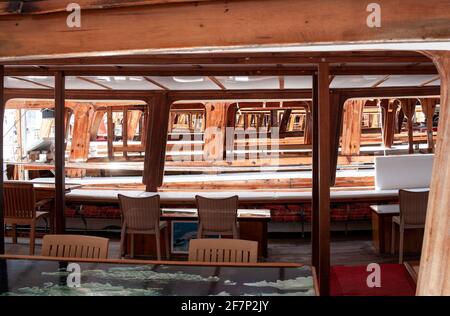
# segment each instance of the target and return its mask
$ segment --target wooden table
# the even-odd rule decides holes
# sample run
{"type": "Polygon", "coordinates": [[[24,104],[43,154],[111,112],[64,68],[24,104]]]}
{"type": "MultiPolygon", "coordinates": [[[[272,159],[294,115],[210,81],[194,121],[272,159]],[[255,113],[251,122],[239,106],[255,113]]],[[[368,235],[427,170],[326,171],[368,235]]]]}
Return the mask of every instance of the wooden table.
{"type": "MultiPolygon", "coordinates": [[[[271,218],[271,214],[269,209],[238,209],[238,220],[240,232],[240,238],[246,240],[253,240],[258,242],[258,256],[263,257],[267,257],[267,225],[271,218]]],[[[169,244],[173,243],[173,225],[178,222],[194,222],[198,221],[197,209],[191,208],[163,208],[162,211],[161,221],[168,221],[169,237],[169,244]]],[[[156,244],[154,236],[150,235],[135,235],[135,255],[144,256],[156,256],[156,244]]],[[[161,242],[161,253],[165,255],[165,243],[161,242]]],[[[162,231],[161,236],[161,241],[164,241],[164,235],[162,231]]],[[[184,254],[178,254],[182,257],[187,256],[184,254]]],[[[197,236],[191,233],[189,237],[197,236]]],[[[185,243],[189,240],[182,240],[181,242],[185,243]]],[[[127,243],[127,248],[130,248],[130,243],[127,243]]],[[[130,253],[129,252],[126,248],[126,253],[130,253]]],[[[171,248],[171,252],[173,255],[172,248],[171,248]]]]}
{"type": "Polygon", "coordinates": [[[155,296],[191,296],[230,295],[234,296],[253,295],[284,295],[307,296],[316,295],[314,271],[312,267],[292,264],[206,264],[183,262],[164,262],[116,260],[108,260],[96,261],[78,259],[74,261],[53,258],[17,256],[13,257],[0,256],[0,295],[29,295],[46,296],[50,295],[89,296],[109,295],[114,296],[148,295],[155,296]],[[79,288],[72,288],[68,286],[68,275],[67,268],[69,263],[77,263],[81,269],[81,283],[79,288]]]}
{"type": "MultiPolygon", "coordinates": [[[[390,253],[391,249],[392,227],[392,217],[400,215],[400,209],[398,204],[392,204],[388,205],[371,205],[372,213],[372,230],[374,246],[379,253],[382,254],[390,253]]],[[[422,249],[423,229],[415,229],[413,230],[409,229],[405,230],[404,249],[405,253],[420,253],[422,249]]],[[[397,224],[396,229],[396,240],[395,251],[398,252],[399,230],[397,224]]]]}

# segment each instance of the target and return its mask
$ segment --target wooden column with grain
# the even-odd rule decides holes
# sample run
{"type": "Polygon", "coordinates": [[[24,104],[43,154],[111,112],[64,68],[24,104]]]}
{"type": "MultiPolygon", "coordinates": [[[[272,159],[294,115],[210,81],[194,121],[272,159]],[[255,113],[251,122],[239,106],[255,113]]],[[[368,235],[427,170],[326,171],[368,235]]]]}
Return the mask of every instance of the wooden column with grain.
{"type": "Polygon", "coordinates": [[[310,102],[306,102],[307,106],[305,107],[306,115],[305,119],[304,138],[304,144],[307,145],[311,145],[312,143],[312,103],[310,102]]]}
{"type": "Polygon", "coordinates": [[[414,153],[414,149],[413,128],[413,121],[415,114],[415,110],[417,102],[417,99],[405,99],[401,100],[401,105],[403,112],[407,119],[408,134],[409,154],[413,154],[414,153]]]}
{"type": "Polygon", "coordinates": [[[63,72],[57,72],[55,75],[55,147],[55,201],[54,228],[55,234],[63,234],[65,231],[65,168],[65,128],[64,124],[65,112],[65,76],[63,72]]]}
{"type": "Polygon", "coordinates": [[[151,112],[148,127],[148,137],[146,143],[146,149],[144,169],[144,182],[147,192],[156,192],[163,183],[166,149],[168,134],[168,129],[170,109],[171,105],[168,99],[167,93],[157,93],[153,98],[153,102],[151,102],[151,112]]]}
{"type": "Polygon", "coordinates": [[[424,114],[425,114],[427,127],[427,138],[428,152],[433,154],[434,150],[433,127],[433,118],[435,113],[436,107],[439,101],[439,99],[433,98],[426,98],[420,100],[422,109],[424,114]]]}
{"type": "Polygon", "coordinates": [[[219,160],[223,160],[224,156],[225,135],[227,123],[227,119],[228,109],[231,105],[229,103],[219,102],[209,102],[205,104],[206,126],[204,137],[204,159],[211,161],[219,160]]]}
{"type": "Polygon", "coordinates": [[[4,179],[4,175],[3,152],[3,135],[4,125],[3,127],[4,118],[5,104],[6,102],[4,94],[4,66],[0,64],[0,136],[1,134],[0,141],[0,163],[1,167],[0,184],[0,255],[5,254],[4,233],[4,205],[3,201],[4,199],[3,195],[4,179]]]}
{"type": "Polygon", "coordinates": [[[320,121],[320,125],[318,133],[318,169],[314,172],[318,172],[319,192],[319,243],[320,247],[319,256],[319,262],[318,281],[321,295],[325,296],[329,295],[330,286],[329,282],[330,268],[330,187],[331,181],[330,172],[331,168],[330,131],[330,101],[329,78],[329,64],[325,63],[319,64],[318,79],[318,116],[320,121]]]}
{"type": "Polygon", "coordinates": [[[386,148],[391,148],[394,142],[395,128],[395,117],[397,112],[398,106],[398,102],[395,100],[383,99],[378,101],[382,111],[382,117],[383,143],[386,148]]]}
{"type": "Polygon", "coordinates": [[[345,156],[351,156],[360,154],[361,133],[361,125],[362,121],[363,109],[365,104],[365,100],[359,99],[352,99],[345,102],[344,106],[343,119],[341,154],[345,156]]]}
{"type": "MultiPolygon", "coordinates": [[[[91,131],[95,110],[93,105],[88,103],[80,103],[73,106],[74,121],[74,125],[72,137],[71,148],[69,159],[70,162],[87,162],[89,154],[91,135],[91,131]]],[[[71,169],[67,170],[67,177],[77,178],[84,177],[86,173],[86,169],[71,169]]]]}
{"type": "Polygon", "coordinates": [[[450,193],[450,77],[450,52],[433,52],[431,56],[439,72],[441,79],[441,100],[440,121],[434,163],[430,188],[430,193],[426,221],[417,289],[417,295],[450,295],[450,193]]]}

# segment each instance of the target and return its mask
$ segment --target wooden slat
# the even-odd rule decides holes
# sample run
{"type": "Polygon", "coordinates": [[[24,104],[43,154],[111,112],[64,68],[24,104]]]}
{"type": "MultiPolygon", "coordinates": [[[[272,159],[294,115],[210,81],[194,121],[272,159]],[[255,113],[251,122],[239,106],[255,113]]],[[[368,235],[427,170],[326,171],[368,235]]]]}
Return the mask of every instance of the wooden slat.
{"type": "Polygon", "coordinates": [[[447,0],[411,0],[407,2],[381,0],[377,1],[383,9],[383,26],[375,31],[367,26],[367,4],[357,0],[328,1],[268,0],[262,2],[258,0],[244,1],[215,1],[176,3],[167,5],[132,7],[83,11],[83,20],[81,29],[68,29],[66,24],[67,12],[50,13],[38,18],[19,14],[13,18],[4,17],[0,18],[0,57],[47,56],[62,56],[66,54],[81,56],[94,52],[113,53],[154,52],[163,50],[201,48],[212,47],[253,47],[257,45],[286,45],[334,43],[372,43],[376,41],[388,40],[392,42],[449,40],[450,36],[448,25],[450,20],[450,12],[447,0]],[[329,12],[333,12],[333,16],[339,16],[338,20],[331,18],[329,12]]]}
{"type": "Polygon", "coordinates": [[[365,100],[359,99],[354,99],[352,100],[348,100],[344,105],[344,111],[343,122],[341,154],[347,156],[360,155],[361,132],[361,128],[362,118],[365,100]]]}
{"type": "Polygon", "coordinates": [[[417,289],[417,295],[450,296],[450,194],[449,196],[450,188],[450,165],[449,161],[450,157],[450,52],[433,52],[432,56],[441,76],[441,105],[439,131],[431,182],[429,200],[427,213],[417,289]]]}
{"type": "Polygon", "coordinates": [[[65,230],[65,218],[64,214],[65,206],[65,148],[64,143],[65,139],[64,135],[65,131],[64,121],[65,115],[65,74],[60,72],[55,74],[55,91],[54,89],[55,97],[55,191],[56,189],[55,198],[55,212],[54,216],[55,220],[55,233],[59,234],[63,234],[65,230]]]}

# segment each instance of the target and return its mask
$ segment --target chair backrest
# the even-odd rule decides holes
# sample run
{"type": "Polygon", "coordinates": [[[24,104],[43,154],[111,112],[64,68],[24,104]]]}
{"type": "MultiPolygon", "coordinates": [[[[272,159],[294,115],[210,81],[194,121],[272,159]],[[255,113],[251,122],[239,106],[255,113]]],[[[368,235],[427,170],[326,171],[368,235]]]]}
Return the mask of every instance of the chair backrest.
{"type": "Polygon", "coordinates": [[[122,213],[122,220],[127,229],[145,231],[158,229],[161,215],[160,202],[160,196],[157,195],[149,197],[140,198],[128,197],[123,195],[119,195],[119,199],[122,213]]]}
{"type": "Polygon", "coordinates": [[[13,218],[30,219],[35,217],[35,194],[34,189],[32,183],[22,183],[6,182],[4,185],[4,218],[13,218]]]}
{"type": "Polygon", "coordinates": [[[233,239],[192,239],[189,244],[189,261],[204,262],[224,262],[247,263],[256,263],[257,261],[258,242],[245,240],[233,239]]]}
{"type": "Polygon", "coordinates": [[[229,231],[237,224],[238,196],[234,196],[229,198],[219,199],[212,199],[199,196],[196,196],[199,220],[204,230],[216,232],[229,231]]]}
{"type": "Polygon", "coordinates": [[[428,200],[429,191],[422,191],[418,192],[406,190],[400,190],[399,193],[400,210],[400,214],[401,218],[405,225],[420,225],[425,224],[428,200]]]}
{"type": "Polygon", "coordinates": [[[107,259],[108,255],[109,239],[99,237],[76,235],[44,235],[41,253],[42,256],[52,257],[69,258],[100,259],[107,259]]]}

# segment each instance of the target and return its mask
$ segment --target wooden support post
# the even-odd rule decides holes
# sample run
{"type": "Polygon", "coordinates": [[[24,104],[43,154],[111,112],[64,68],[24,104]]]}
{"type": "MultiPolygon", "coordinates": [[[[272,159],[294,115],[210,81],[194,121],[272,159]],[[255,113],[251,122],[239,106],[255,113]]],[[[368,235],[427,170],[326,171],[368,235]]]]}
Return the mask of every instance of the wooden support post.
{"type": "MultiPolygon", "coordinates": [[[[90,144],[91,135],[90,133],[92,125],[94,114],[94,106],[91,104],[85,103],[81,103],[76,105],[73,109],[74,113],[74,127],[72,137],[71,148],[69,160],[71,162],[86,162],[88,159],[90,144]]],[[[68,177],[83,177],[86,173],[86,169],[70,169],[66,171],[68,177]]]]}
{"type": "Polygon", "coordinates": [[[4,228],[4,197],[3,193],[4,191],[4,173],[3,150],[4,118],[5,104],[6,102],[4,94],[4,66],[0,64],[0,164],[1,168],[0,181],[0,255],[3,255],[5,253],[4,228]]]}
{"type": "Polygon", "coordinates": [[[128,112],[127,131],[128,141],[133,141],[136,135],[137,130],[143,114],[143,112],[139,110],[132,110],[128,112]]]}
{"type": "Polygon", "coordinates": [[[163,183],[165,158],[168,133],[169,116],[171,104],[170,104],[166,93],[159,93],[154,96],[151,108],[151,113],[148,128],[148,135],[146,147],[146,151],[144,169],[144,182],[147,192],[155,192],[163,183]]]}
{"type": "Polygon", "coordinates": [[[343,111],[344,105],[346,100],[345,96],[335,92],[330,95],[330,138],[331,158],[330,173],[330,186],[334,186],[336,181],[336,174],[339,154],[340,138],[342,129],[343,111]]]}
{"type": "Polygon", "coordinates": [[[93,141],[97,140],[98,131],[101,124],[106,113],[106,111],[102,110],[97,110],[99,111],[95,111],[91,127],[90,132],[90,140],[93,141]]]}
{"type": "MultiPolygon", "coordinates": [[[[148,133],[149,114],[149,110],[148,105],[147,105],[144,110],[143,117],[144,115],[143,121],[142,132],[141,141],[141,145],[144,147],[142,148],[146,148],[147,137],[148,133]]],[[[173,120],[173,117],[172,118],[173,120]]],[[[169,124],[170,126],[170,123],[169,124]]]]}
{"type": "Polygon", "coordinates": [[[107,110],[107,130],[108,154],[108,158],[110,161],[114,160],[114,144],[113,146],[114,138],[114,127],[113,116],[112,107],[108,107],[107,110]]]}
{"type": "Polygon", "coordinates": [[[276,110],[271,110],[270,123],[270,125],[273,129],[273,127],[279,127],[278,116],[278,111],[276,110]]]}
{"type": "Polygon", "coordinates": [[[230,105],[229,103],[221,103],[218,102],[214,103],[205,103],[206,115],[206,126],[204,138],[204,156],[205,160],[222,160],[224,156],[225,135],[227,120],[228,109],[230,105]]]}
{"type": "Polygon", "coordinates": [[[396,100],[383,99],[379,101],[379,105],[382,109],[383,143],[386,148],[391,148],[393,144],[394,140],[395,128],[395,117],[397,112],[398,106],[398,101],[396,100]]]}
{"type": "Polygon", "coordinates": [[[319,179],[318,175],[319,159],[319,148],[318,144],[319,124],[318,101],[318,76],[316,72],[313,76],[312,103],[312,125],[313,129],[312,142],[312,180],[312,264],[318,273],[320,270],[320,263],[319,259],[320,251],[319,224],[319,179]]]}
{"type": "Polygon", "coordinates": [[[425,226],[424,237],[418,281],[417,288],[417,295],[437,295],[450,296],[450,195],[450,161],[450,52],[432,52],[432,58],[439,72],[441,79],[441,104],[439,130],[431,182],[429,200],[425,226]]]}
{"type": "Polygon", "coordinates": [[[440,100],[438,99],[426,98],[420,100],[423,112],[424,112],[426,118],[427,130],[427,136],[428,152],[433,154],[434,150],[433,129],[433,119],[438,101],[440,100]]]}
{"type": "Polygon", "coordinates": [[[329,64],[325,63],[319,64],[318,81],[318,113],[320,124],[318,135],[318,169],[312,172],[318,172],[319,192],[319,243],[320,247],[319,256],[319,263],[318,280],[321,295],[329,295],[330,286],[329,282],[330,268],[330,179],[331,161],[330,142],[330,101],[329,78],[329,64]]]}
{"type": "Polygon", "coordinates": [[[408,134],[409,154],[413,154],[414,152],[413,128],[413,121],[415,114],[415,110],[417,102],[417,99],[404,99],[402,100],[401,101],[401,106],[404,114],[407,118],[408,134]]]}
{"type": "Polygon", "coordinates": [[[283,114],[280,124],[280,131],[279,133],[281,138],[285,138],[284,137],[288,129],[288,123],[289,123],[292,111],[291,109],[286,109],[283,114]]]}
{"type": "Polygon", "coordinates": [[[341,148],[341,154],[345,156],[351,156],[360,154],[361,133],[361,125],[362,121],[363,109],[365,104],[365,100],[359,99],[352,99],[347,101],[346,101],[344,105],[343,120],[342,143],[341,148]]]}
{"type": "Polygon", "coordinates": [[[122,141],[123,153],[123,157],[128,160],[128,151],[127,153],[128,145],[128,110],[125,106],[123,111],[122,128],[122,141]]]}
{"type": "Polygon", "coordinates": [[[305,119],[304,138],[304,144],[309,145],[313,144],[312,143],[312,106],[311,102],[307,102],[307,106],[305,108],[306,114],[305,119]]]}
{"type": "Polygon", "coordinates": [[[65,76],[63,72],[57,72],[55,75],[55,191],[56,189],[55,195],[54,230],[56,234],[63,234],[65,231],[65,143],[65,128],[64,124],[65,110],[65,76]]]}

